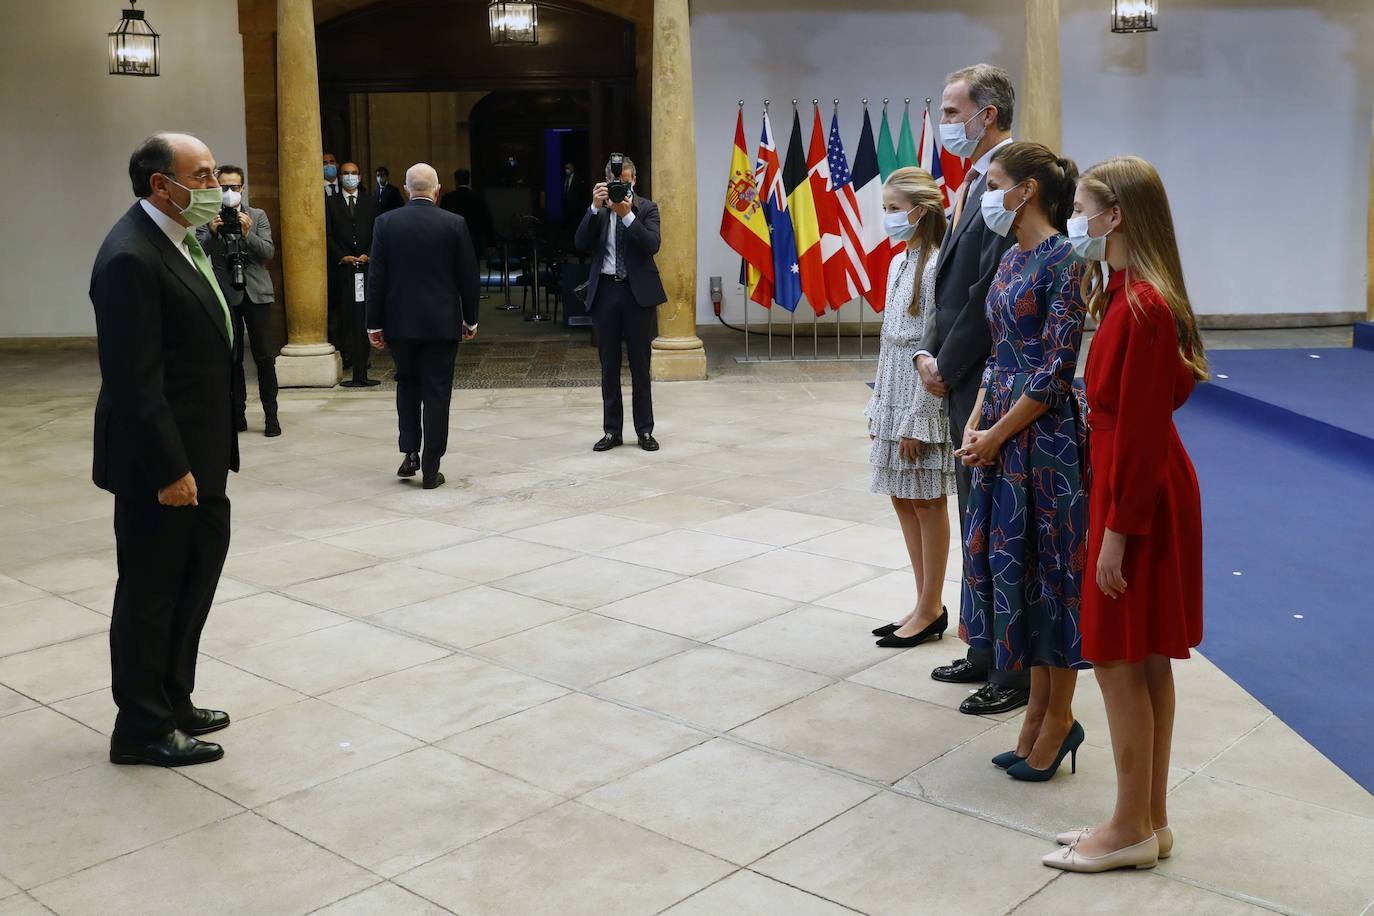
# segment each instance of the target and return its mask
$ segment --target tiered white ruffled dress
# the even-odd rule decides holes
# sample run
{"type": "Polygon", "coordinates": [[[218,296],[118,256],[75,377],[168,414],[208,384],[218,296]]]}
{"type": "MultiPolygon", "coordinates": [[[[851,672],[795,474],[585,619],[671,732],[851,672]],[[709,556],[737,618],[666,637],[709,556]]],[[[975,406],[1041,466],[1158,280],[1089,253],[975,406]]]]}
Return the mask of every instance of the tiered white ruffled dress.
{"type": "Polygon", "coordinates": [[[932,250],[925,266],[920,303],[916,315],[910,315],[919,252],[899,254],[890,266],[881,337],[881,343],[873,394],[865,412],[873,439],[870,450],[872,492],[907,499],[929,500],[955,492],[955,468],[948,418],[943,399],[930,395],[920,383],[914,360],[928,322],[934,320],[934,285],[938,251],[932,250]],[[914,462],[903,459],[899,450],[901,438],[912,438],[927,444],[914,462]]]}

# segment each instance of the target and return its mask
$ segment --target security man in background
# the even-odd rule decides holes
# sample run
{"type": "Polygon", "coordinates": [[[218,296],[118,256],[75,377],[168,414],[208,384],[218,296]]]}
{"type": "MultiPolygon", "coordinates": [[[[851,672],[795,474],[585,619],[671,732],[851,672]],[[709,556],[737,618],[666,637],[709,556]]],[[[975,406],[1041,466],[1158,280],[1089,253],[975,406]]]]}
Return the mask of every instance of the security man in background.
{"type": "Polygon", "coordinates": [[[357,163],[345,162],[340,169],[340,191],[326,202],[326,231],[331,269],[335,274],[334,288],[339,301],[335,305],[342,324],[341,334],[351,366],[352,378],[341,383],[344,387],[369,387],[379,385],[380,381],[368,378],[369,348],[365,325],[365,295],[367,267],[377,209],[375,200],[361,182],[361,174],[357,163]]]}

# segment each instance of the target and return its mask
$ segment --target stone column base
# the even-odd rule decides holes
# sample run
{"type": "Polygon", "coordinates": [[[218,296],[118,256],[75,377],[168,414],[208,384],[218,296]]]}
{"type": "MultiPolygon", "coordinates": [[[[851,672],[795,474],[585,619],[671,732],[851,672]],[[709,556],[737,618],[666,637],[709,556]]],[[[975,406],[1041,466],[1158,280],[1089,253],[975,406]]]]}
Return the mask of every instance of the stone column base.
{"type": "Polygon", "coordinates": [[[697,337],[681,338],[658,337],[654,340],[652,346],[650,373],[653,381],[682,381],[703,380],[707,379],[707,366],[705,350],[701,340],[697,337]]]}
{"type": "Polygon", "coordinates": [[[339,353],[328,343],[321,344],[289,345],[283,348],[275,363],[279,387],[333,388],[338,384],[342,376],[342,362],[339,353]]]}

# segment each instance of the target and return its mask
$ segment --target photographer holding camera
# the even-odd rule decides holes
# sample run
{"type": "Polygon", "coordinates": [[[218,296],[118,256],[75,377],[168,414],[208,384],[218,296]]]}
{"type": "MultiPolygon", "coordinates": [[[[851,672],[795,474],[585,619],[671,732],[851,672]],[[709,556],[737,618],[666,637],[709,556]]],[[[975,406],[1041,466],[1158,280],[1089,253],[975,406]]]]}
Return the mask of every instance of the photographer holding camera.
{"type": "Polygon", "coordinates": [[[246,386],[243,366],[245,328],[257,370],[259,393],[265,415],[265,436],[272,437],[282,434],[277,414],[277,382],[273,354],[269,348],[271,308],[274,298],[273,283],[265,265],[275,253],[268,217],[263,210],[245,204],[246,183],[243,168],[224,164],[216,169],[222,195],[222,210],[210,223],[196,230],[198,241],[210,258],[214,272],[230,310],[235,328],[232,384],[236,430],[246,431],[246,386]]]}
{"type": "Polygon", "coordinates": [[[650,383],[651,344],[657,333],[657,306],[668,300],[654,258],[661,244],[659,208],[653,201],[634,195],[635,165],[631,160],[616,152],[606,166],[606,180],[594,186],[591,208],[585,213],[575,235],[575,246],[592,255],[592,265],[584,299],[597,337],[600,360],[603,403],[603,437],[594,446],[594,451],[605,451],[622,444],[623,406],[620,378],[623,345],[628,354],[632,380],[632,412],[639,445],[645,451],[658,451],[659,444],[652,435],[654,424],[650,383]]]}

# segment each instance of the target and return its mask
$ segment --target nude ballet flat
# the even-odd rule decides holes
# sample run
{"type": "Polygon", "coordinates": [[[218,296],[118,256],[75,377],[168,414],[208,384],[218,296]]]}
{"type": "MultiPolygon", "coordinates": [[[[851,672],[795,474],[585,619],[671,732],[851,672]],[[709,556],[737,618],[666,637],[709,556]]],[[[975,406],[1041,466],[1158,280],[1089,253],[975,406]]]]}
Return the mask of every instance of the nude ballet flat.
{"type": "MultiPolygon", "coordinates": [[[[1170,827],[1167,825],[1154,831],[1159,843],[1159,853],[1158,858],[1162,860],[1170,857],[1174,846],[1174,836],[1170,827]]],[[[1082,827],[1056,835],[1056,839],[1060,846],[1070,846],[1091,834],[1091,827],[1082,827]]]]}
{"type": "Polygon", "coordinates": [[[1055,869],[1080,873],[1097,873],[1124,868],[1146,869],[1156,867],[1159,848],[1158,838],[1153,834],[1144,841],[1097,857],[1089,857],[1077,852],[1077,843],[1045,855],[1042,859],[1042,864],[1055,869]]]}

